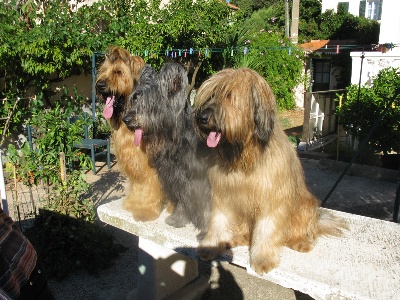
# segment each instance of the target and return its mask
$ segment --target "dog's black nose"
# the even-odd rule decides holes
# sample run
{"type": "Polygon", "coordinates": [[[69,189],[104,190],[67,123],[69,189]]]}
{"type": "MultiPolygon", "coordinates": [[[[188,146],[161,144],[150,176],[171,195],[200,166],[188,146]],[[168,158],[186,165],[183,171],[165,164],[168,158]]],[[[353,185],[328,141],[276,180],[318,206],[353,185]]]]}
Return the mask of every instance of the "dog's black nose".
{"type": "Polygon", "coordinates": [[[122,119],[125,124],[129,127],[129,125],[131,122],[133,118],[133,114],[132,114],[128,112],[122,119]]]}
{"type": "Polygon", "coordinates": [[[104,81],[97,81],[95,86],[97,91],[99,91],[100,92],[105,90],[106,88],[106,82],[104,81]]]}
{"type": "Polygon", "coordinates": [[[197,122],[200,124],[208,124],[211,116],[211,110],[207,108],[207,109],[204,110],[197,115],[197,122]]]}

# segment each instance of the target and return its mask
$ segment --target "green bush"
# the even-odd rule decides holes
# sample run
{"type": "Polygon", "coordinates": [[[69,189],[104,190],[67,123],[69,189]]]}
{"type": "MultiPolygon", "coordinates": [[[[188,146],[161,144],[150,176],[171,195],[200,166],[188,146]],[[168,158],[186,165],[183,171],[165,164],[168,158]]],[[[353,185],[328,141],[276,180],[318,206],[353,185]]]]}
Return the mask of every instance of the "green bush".
{"type": "Polygon", "coordinates": [[[86,180],[86,171],[90,169],[91,162],[88,156],[73,148],[73,142],[84,137],[84,118],[71,124],[67,121],[70,116],[82,114],[82,98],[76,95],[73,99],[64,99],[56,104],[55,108],[46,110],[37,106],[32,111],[32,116],[28,123],[34,128],[34,146],[32,151],[26,142],[20,150],[13,145],[9,146],[7,154],[8,166],[15,166],[17,176],[25,185],[34,185],[40,182],[48,183],[48,189],[41,202],[45,204],[35,219],[34,227],[25,232],[37,251],[50,277],[55,277],[61,280],[75,270],[84,269],[91,273],[96,273],[101,269],[111,265],[122,249],[119,245],[114,244],[112,235],[104,231],[97,223],[95,208],[92,199],[86,195],[90,185],[86,180]],[[66,167],[66,178],[60,177],[60,152],[65,153],[66,167]]]}
{"type": "Polygon", "coordinates": [[[337,113],[339,117],[339,123],[343,126],[346,131],[361,142],[366,138],[377,120],[380,120],[379,124],[373,134],[368,143],[370,149],[385,154],[393,152],[399,152],[400,148],[400,103],[399,99],[400,77],[400,68],[394,68],[390,67],[382,70],[373,78],[372,86],[364,85],[359,88],[356,84],[348,87],[342,106],[337,108],[337,113]]]}
{"type": "MultiPolygon", "coordinates": [[[[50,184],[56,184],[61,182],[60,173],[60,162],[59,153],[64,152],[67,166],[72,165],[73,161],[78,160],[79,169],[84,171],[91,167],[91,161],[84,155],[80,155],[79,150],[73,148],[73,142],[84,137],[83,126],[83,120],[69,125],[68,118],[72,115],[81,114],[82,98],[76,94],[75,98],[71,99],[64,105],[61,101],[57,102],[54,109],[44,109],[42,103],[38,101],[37,106],[33,107],[30,119],[26,122],[33,128],[34,151],[31,151],[27,141],[22,147],[19,152],[14,144],[10,144],[8,148],[7,159],[16,167],[17,175],[27,184],[31,184],[26,175],[32,172],[34,175],[34,184],[41,180],[50,184]]],[[[74,172],[71,168],[69,171],[74,172]]]]}
{"type": "Polygon", "coordinates": [[[295,45],[293,45],[289,39],[284,37],[284,30],[277,28],[275,17],[271,16],[272,11],[268,10],[262,10],[252,15],[251,19],[246,22],[243,29],[244,35],[238,40],[243,48],[247,47],[248,53],[237,54],[235,57],[235,67],[248,67],[255,70],[266,79],[274,93],[279,109],[293,109],[296,105],[294,95],[294,88],[303,81],[302,73],[304,68],[304,53],[295,45]],[[259,21],[264,18],[264,22],[259,21]]]}

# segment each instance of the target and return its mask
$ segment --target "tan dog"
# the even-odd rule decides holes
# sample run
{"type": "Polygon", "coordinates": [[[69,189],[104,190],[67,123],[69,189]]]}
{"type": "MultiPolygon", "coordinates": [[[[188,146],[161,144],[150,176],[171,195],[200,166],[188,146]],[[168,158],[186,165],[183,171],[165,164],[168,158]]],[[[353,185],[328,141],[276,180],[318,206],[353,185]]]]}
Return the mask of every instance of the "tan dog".
{"type": "Polygon", "coordinates": [[[342,221],[320,213],[319,202],[307,189],[300,160],[289,140],[281,128],[276,117],[276,103],[273,93],[266,81],[257,73],[249,69],[227,69],[219,72],[203,83],[197,93],[195,100],[195,112],[198,135],[207,142],[208,146],[214,148],[217,153],[217,163],[208,171],[212,188],[212,208],[210,224],[206,235],[196,252],[204,260],[214,259],[228,247],[243,245],[250,245],[250,265],[259,275],[279,266],[281,246],[286,246],[301,252],[307,252],[313,249],[318,237],[322,235],[338,236],[346,226],[342,221]]]}
{"type": "Polygon", "coordinates": [[[145,64],[144,60],[140,57],[136,56],[131,56],[129,52],[119,47],[110,46],[107,50],[104,62],[100,66],[96,83],[96,89],[106,102],[103,114],[110,124],[112,129],[112,135],[117,161],[122,174],[126,176],[129,182],[129,189],[123,203],[125,209],[131,211],[136,221],[146,221],[158,218],[163,208],[164,198],[165,198],[155,169],[150,166],[148,158],[143,151],[143,147],[139,144],[135,145],[134,136],[122,120],[129,108],[128,97],[134,90],[138,84],[141,70],[145,64]]]}

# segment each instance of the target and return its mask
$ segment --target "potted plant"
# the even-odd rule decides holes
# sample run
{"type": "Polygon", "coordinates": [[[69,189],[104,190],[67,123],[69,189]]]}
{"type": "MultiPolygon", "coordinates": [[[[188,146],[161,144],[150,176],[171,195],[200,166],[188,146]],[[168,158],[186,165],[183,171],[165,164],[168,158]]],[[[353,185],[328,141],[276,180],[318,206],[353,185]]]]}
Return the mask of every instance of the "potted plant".
{"type": "Polygon", "coordinates": [[[337,113],[339,117],[339,124],[343,126],[347,133],[361,142],[368,136],[375,123],[379,121],[378,125],[369,139],[368,143],[368,147],[372,150],[381,155],[382,166],[385,166],[385,162],[394,158],[397,163],[390,168],[399,169],[400,135],[400,68],[395,68],[391,67],[382,70],[373,78],[372,85],[365,84],[359,88],[358,85],[351,85],[347,89],[342,106],[337,108],[337,113]]]}

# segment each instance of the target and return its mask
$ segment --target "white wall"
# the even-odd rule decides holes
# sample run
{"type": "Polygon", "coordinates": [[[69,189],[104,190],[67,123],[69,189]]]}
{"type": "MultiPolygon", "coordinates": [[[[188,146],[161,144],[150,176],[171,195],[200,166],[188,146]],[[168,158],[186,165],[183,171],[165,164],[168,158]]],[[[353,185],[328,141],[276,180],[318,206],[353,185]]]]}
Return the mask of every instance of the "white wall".
{"type": "Polygon", "coordinates": [[[400,55],[390,51],[388,53],[374,52],[364,52],[364,59],[361,58],[362,52],[351,52],[352,62],[352,71],[351,84],[358,84],[360,79],[361,62],[362,64],[361,85],[366,84],[370,84],[373,82],[371,80],[373,76],[376,76],[380,70],[385,68],[392,67],[400,67],[400,55]]]}
{"type": "Polygon", "coordinates": [[[382,6],[382,11],[380,31],[379,42],[380,44],[389,43],[400,44],[400,0],[384,0],[382,6]]]}
{"type": "Polygon", "coordinates": [[[57,83],[53,83],[51,86],[53,91],[57,92],[56,93],[52,98],[52,100],[55,100],[60,99],[61,94],[61,90],[64,86],[68,88],[69,93],[72,97],[74,91],[73,90],[74,86],[77,90],[77,93],[82,96],[90,102],[92,90],[92,78],[90,74],[88,75],[83,75],[75,76],[75,75],[67,78],[63,81],[57,83]]]}
{"type": "MultiPolygon", "coordinates": [[[[384,53],[376,51],[365,52],[364,55],[361,78],[361,84],[371,83],[371,78],[376,75],[382,69],[390,67],[400,67],[400,20],[399,16],[400,10],[400,0],[384,0],[382,6],[382,14],[380,30],[379,43],[380,44],[392,43],[398,46],[384,53]]],[[[362,60],[361,58],[362,52],[351,52],[352,62],[352,74],[351,83],[358,84],[360,79],[361,64],[362,60]]]]}

